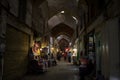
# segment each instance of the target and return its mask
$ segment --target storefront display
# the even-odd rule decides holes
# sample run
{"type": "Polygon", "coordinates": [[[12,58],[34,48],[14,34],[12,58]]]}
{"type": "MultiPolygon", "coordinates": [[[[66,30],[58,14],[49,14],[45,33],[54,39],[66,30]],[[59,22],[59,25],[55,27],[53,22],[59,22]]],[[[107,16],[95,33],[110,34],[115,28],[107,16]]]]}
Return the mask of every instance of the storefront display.
{"type": "Polygon", "coordinates": [[[87,54],[89,59],[92,60],[93,64],[95,61],[95,44],[94,31],[93,31],[89,33],[88,32],[87,39],[87,54]]]}

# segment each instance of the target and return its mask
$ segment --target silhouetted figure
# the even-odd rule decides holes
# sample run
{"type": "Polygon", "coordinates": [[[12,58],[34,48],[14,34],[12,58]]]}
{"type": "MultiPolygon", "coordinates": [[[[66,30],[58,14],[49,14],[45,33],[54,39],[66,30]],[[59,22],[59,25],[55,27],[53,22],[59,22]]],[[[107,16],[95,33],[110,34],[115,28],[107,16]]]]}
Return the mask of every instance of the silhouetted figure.
{"type": "Polygon", "coordinates": [[[52,65],[55,66],[57,65],[57,62],[53,54],[51,54],[52,65]]]}
{"type": "Polygon", "coordinates": [[[61,59],[61,53],[59,51],[57,54],[57,60],[60,61],[61,59]]]}
{"type": "Polygon", "coordinates": [[[100,70],[98,71],[97,72],[96,80],[105,80],[104,76],[101,72],[100,70]]]}
{"type": "Polygon", "coordinates": [[[67,56],[67,52],[66,51],[63,55],[64,57],[64,61],[66,61],[67,56]]]}
{"type": "Polygon", "coordinates": [[[80,80],[85,80],[85,78],[87,70],[87,66],[88,65],[84,64],[81,63],[79,67],[79,70],[80,80]]]}
{"type": "Polygon", "coordinates": [[[68,54],[68,62],[71,62],[71,57],[72,53],[70,51],[68,54]]]}
{"type": "Polygon", "coordinates": [[[87,73],[88,75],[92,73],[94,69],[94,63],[93,65],[92,60],[89,60],[87,66],[87,73]]]}
{"type": "Polygon", "coordinates": [[[81,58],[80,63],[79,70],[80,80],[85,80],[85,76],[88,75],[88,60],[85,58],[81,58]]]}

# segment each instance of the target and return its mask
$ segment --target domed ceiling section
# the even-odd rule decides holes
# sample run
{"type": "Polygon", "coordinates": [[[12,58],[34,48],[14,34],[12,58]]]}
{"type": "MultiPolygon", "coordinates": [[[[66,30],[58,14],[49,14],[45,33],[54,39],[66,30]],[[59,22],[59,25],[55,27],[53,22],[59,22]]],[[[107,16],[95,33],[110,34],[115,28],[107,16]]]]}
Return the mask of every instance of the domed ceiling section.
{"type": "Polygon", "coordinates": [[[77,9],[76,11],[77,7],[78,0],[47,0],[48,2],[49,9],[50,13],[50,17],[51,17],[62,11],[66,11],[64,12],[67,13],[67,16],[68,14],[73,16],[77,14],[76,13],[77,9]]]}
{"type": "Polygon", "coordinates": [[[65,35],[71,38],[73,36],[74,30],[70,27],[67,25],[63,23],[60,23],[60,24],[56,26],[53,28],[52,28],[51,32],[52,36],[56,38],[60,35],[65,35]]]}
{"type": "Polygon", "coordinates": [[[55,15],[48,20],[48,24],[50,29],[51,29],[57,25],[60,25],[58,24],[63,23],[74,29],[75,29],[75,28],[77,24],[77,18],[76,18],[73,16],[65,15],[65,13],[59,13],[55,15]]]}
{"type": "Polygon", "coordinates": [[[76,17],[77,20],[77,10],[78,0],[47,0],[49,9],[49,16],[48,25],[50,29],[51,29],[57,25],[61,23],[63,23],[74,29],[75,29],[76,25],[76,20],[72,17],[76,17]]]}

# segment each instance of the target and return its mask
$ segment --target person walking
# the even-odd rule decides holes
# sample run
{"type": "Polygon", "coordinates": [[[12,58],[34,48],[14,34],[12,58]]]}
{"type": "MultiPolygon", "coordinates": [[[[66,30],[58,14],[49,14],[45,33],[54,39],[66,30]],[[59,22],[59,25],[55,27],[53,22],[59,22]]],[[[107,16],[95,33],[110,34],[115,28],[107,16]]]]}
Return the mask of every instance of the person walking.
{"type": "Polygon", "coordinates": [[[104,76],[101,72],[100,69],[98,72],[97,70],[97,75],[95,80],[105,80],[104,76]]]}
{"type": "Polygon", "coordinates": [[[68,52],[68,60],[69,64],[71,61],[71,57],[72,53],[70,52],[68,52]]]}
{"type": "Polygon", "coordinates": [[[63,57],[64,55],[64,61],[66,61],[67,56],[67,52],[64,52],[63,57]]]}

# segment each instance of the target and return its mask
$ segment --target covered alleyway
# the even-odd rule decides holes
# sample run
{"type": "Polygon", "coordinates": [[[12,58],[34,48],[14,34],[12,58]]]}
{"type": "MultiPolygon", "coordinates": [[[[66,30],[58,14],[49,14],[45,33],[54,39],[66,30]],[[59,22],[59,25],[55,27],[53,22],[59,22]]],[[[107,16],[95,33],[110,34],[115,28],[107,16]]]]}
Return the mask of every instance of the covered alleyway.
{"type": "Polygon", "coordinates": [[[78,80],[80,76],[82,76],[90,74],[89,79],[90,77],[95,78],[99,78],[98,74],[106,80],[120,80],[120,22],[120,0],[0,0],[0,80],[17,80],[22,78],[22,80],[78,80]],[[33,74],[29,75],[27,71],[34,72],[45,72],[45,74],[33,74]],[[60,57],[64,57],[64,59],[68,59],[71,63],[60,61],[60,57]],[[58,66],[50,66],[52,65],[56,65],[56,61],[58,61],[58,66]],[[82,73],[78,74],[81,71],[77,71],[79,66],[82,73]]]}
{"type": "Polygon", "coordinates": [[[44,73],[38,74],[29,74],[25,76],[22,80],[79,80],[78,71],[78,66],[75,66],[71,63],[69,63],[65,61],[59,61],[57,66],[55,66],[48,68],[48,71],[44,73]]]}

